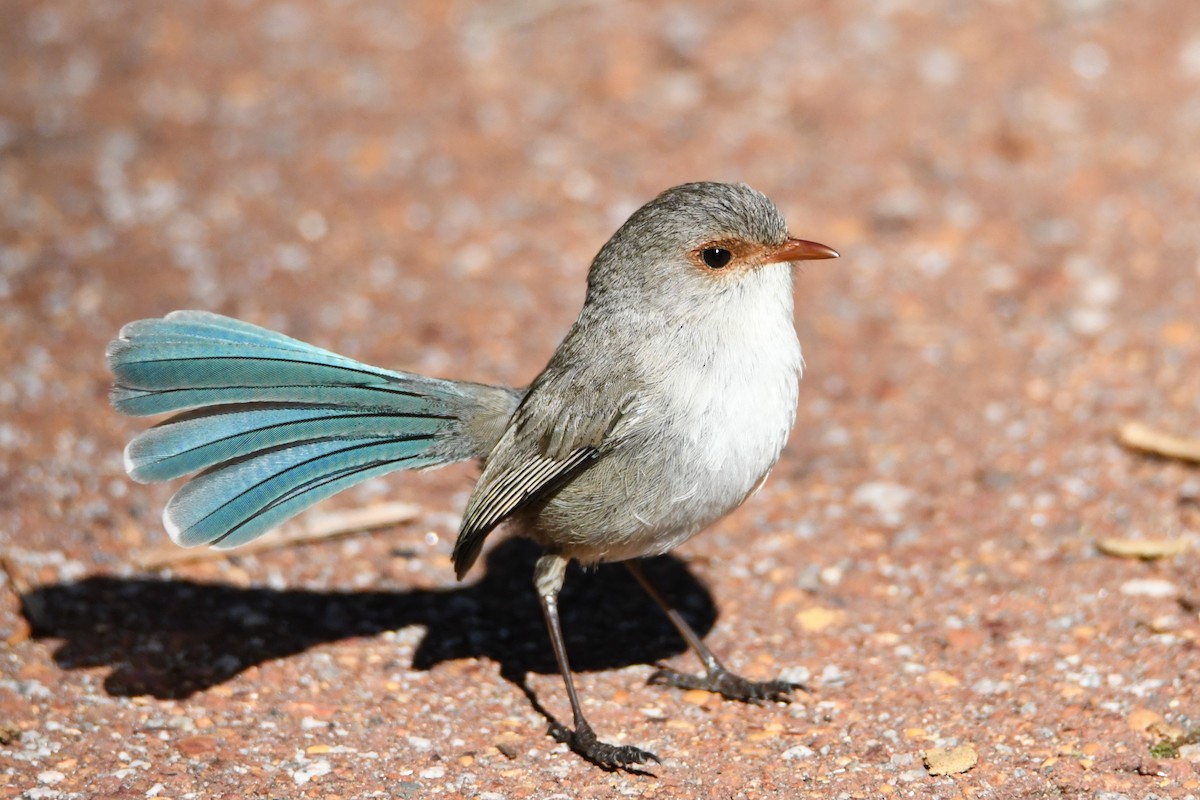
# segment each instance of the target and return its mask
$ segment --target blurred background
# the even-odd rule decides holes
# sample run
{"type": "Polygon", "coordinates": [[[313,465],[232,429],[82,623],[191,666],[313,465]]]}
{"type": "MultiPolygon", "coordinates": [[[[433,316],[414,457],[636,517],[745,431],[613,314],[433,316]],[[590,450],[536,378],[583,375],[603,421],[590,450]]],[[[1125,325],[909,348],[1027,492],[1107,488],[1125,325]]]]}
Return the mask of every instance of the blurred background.
{"type": "MultiPolygon", "coordinates": [[[[8,572],[0,626],[14,637],[2,661],[0,791],[80,791],[86,782],[165,797],[202,790],[193,764],[254,752],[249,778],[228,763],[207,773],[213,787],[351,796],[414,783],[414,790],[540,797],[560,791],[936,797],[1004,788],[1017,797],[1055,785],[1068,797],[1103,790],[1200,793],[1186,758],[1140,770],[1150,746],[1199,720],[1195,545],[1200,530],[1200,476],[1184,462],[1141,458],[1119,447],[1113,432],[1124,421],[1194,437],[1200,428],[1200,7],[1194,0],[738,3],[6,0],[0,29],[0,545],[8,572]],[[598,706],[592,723],[672,757],[659,783],[604,777],[556,750],[518,690],[498,679],[494,664],[458,658],[424,673],[408,672],[413,642],[386,638],[325,644],[238,674],[210,691],[181,700],[147,699],[102,686],[107,668],[140,649],[171,648],[160,629],[82,664],[55,655],[62,634],[42,637],[23,600],[33,588],[144,574],[241,586],[435,589],[454,585],[446,557],[473,473],[467,468],[372,482],[331,504],[410,500],[421,507],[413,524],[390,535],[145,573],[136,555],[166,542],[157,517],[172,487],[138,487],[124,477],[119,449],[142,423],[119,418],[106,405],[105,345],[124,322],[182,308],[210,309],[265,325],[386,368],[518,385],[531,381],[570,324],[582,302],[588,261],[630,211],[672,184],[695,180],[745,181],[773,197],[797,234],[840,250],[839,261],[804,264],[797,278],[797,322],[808,364],[794,439],[767,488],[743,510],[682,550],[720,615],[710,640],[742,669],[802,668],[816,694],[784,711],[694,703],[643,686],[645,667],[588,674],[583,691],[598,706]],[[477,730],[421,707],[430,697],[484,704],[479,719],[515,719],[520,755],[514,759],[492,747],[496,725],[477,730]],[[1191,542],[1191,552],[1151,562],[1105,558],[1092,543],[1101,535],[1191,542]],[[974,740],[981,762],[959,785],[921,768],[921,750],[974,740]],[[369,768],[303,748],[325,744],[378,753],[369,768]],[[332,658],[320,701],[287,695],[332,658]],[[391,700],[384,729],[361,721],[381,695],[391,700]],[[98,726],[138,741],[141,755],[125,757],[98,726]],[[366,685],[352,698],[337,668],[366,685]]],[[[102,615],[80,623],[85,648],[127,622],[102,615]]],[[[561,716],[554,676],[534,679],[535,690],[561,716]]]]}

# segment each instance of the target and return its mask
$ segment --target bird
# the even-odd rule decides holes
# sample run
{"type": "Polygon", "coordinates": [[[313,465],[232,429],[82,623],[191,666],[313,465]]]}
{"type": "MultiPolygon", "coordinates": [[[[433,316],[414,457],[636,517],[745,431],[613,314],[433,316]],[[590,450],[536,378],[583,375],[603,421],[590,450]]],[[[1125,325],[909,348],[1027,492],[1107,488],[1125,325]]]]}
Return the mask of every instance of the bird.
{"type": "Polygon", "coordinates": [[[601,248],[590,265],[583,308],[547,364],[525,389],[449,380],[373,367],[265,328],[207,311],[186,310],[128,323],[105,351],[114,382],[109,398],[116,411],[135,416],[176,414],[132,438],[124,452],[124,468],[134,481],[157,483],[197,473],[172,496],[162,513],[165,530],[177,545],[228,548],[248,542],[315,503],[362,481],[394,471],[476,460],[483,466],[466,504],[451,560],[460,581],[475,563],[489,534],[502,524],[541,545],[533,580],[573,717],[573,728],[552,721],[550,735],[601,769],[633,771],[660,758],[647,749],[601,741],[585,717],[574,684],[560,621],[558,598],[569,563],[622,562],[665,614],[705,667],[702,676],[659,669],[649,682],[712,692],[743,702],[789,701],[798,685],[783,680],[753,682],[729,670],[648,580],[639,559],[666,553],[737,508],[762,484],[779,458],[795,420],[803,360],[793,317],[793,264],[840,255],[825,245],[791,236],[781,212],[767,196],[744,184],[696,182],[672,187],[637,209],[601,248]]]}

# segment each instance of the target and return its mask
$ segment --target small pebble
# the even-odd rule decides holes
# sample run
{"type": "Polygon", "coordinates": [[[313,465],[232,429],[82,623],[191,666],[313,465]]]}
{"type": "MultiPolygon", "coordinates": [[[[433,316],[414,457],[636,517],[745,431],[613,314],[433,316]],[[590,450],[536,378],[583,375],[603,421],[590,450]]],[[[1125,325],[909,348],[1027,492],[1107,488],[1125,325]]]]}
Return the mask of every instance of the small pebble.
{"type": "Polygon", "coordinates": [[[312,762],[304,767],[292,773],[292,778],[297,785],[303,785],[309,782],[313,778],[328,774],[332,771],[332,764],[328,761],[323,759],[312,762]]]}
{"type": "Polygon", "coordinates": [[[426,752],[432,749],[432,741],[425,737],[410,735],[407,739],[408,744],[414,749],[420,752],[426,752]]]}
{"type": "Polygon", "coordinates": [[[811,607],[798,613],[794,619],[801,629],[807,632],[819,632],[840,620],[843,615],[839,610],[820,607],[811,607]]]}
{"type": "Polygon", "coordinates": [[[1132,711],[1126,719],[1126,723],[1129,728],[1134,731],[1144,731],[1149,729],[1156,724],[1162,722],[1162,716],[1154,711],[1144,708],[1137,708],[1132,711]]]}
{"type": "Polygon", "coordinates": [[[499,733],[492,742],[499,752],[509,759],[516,759],[519,754],[522,741],[522,737],[517,733],[510,731],[499,733]]]}
{"type": "Polygon", "coordinates": [[[908,487],[895,483],[880,481],[873,481],[862,484],[856,488],[852,496],[853,504],[867,507],[877,515],[884,524],[897,527],[903,520],[904,512],[915,496],[915,492],[908,487]]]}
{"type": "Polygon", "coordinates": [[[786,750],[781,753],[781,758],[786,761],[805,760],[815,755],[815,751],[811,748],[804,745],[796,745],[786,750]]]}
{"type": "Polygon", "coordinates": [[[1121,593],[1130,596],[1142,596],[1158,598],[1171,598],[1177,596],[1179,591],[1176,585],[1164,579],[1133,579],[1122,583],[1120,589],[1121,593]]]}

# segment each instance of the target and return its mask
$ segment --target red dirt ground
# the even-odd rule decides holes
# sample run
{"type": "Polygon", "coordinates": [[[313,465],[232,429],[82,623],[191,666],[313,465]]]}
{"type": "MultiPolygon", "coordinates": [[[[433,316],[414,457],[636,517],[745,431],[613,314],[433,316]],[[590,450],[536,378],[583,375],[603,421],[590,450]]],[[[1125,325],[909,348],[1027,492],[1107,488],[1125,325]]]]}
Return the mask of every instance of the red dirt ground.
{"type": "Polygon", "coordinates": [[[53,798],[880,798],[1200,798],[1200,701],[1200,469],[1120,448],[1113,433],[1127,419],[1195,438],[1200,421],[1200,7],[1194,0],[816,3],[459,2],[8,0],[0,30],[0,503],[0,637],[0,797],[53,798]],[[668,186],[695,179],[743,180],[773,196],[798,234],[840,249],[840,261],[806,264],[798,278],[797,323],[808,361],[795,433],[768,485],[741,510],[656,566],[664,585],[736,669],[762,679],[784,673],[812,690],[789,706],[751,707],[644,685],[656,661],[695,668],[678,641],[617,568],[569,576],[563,611],[587,714],[603,737],[653,749],[665,759],[653,777],[600,773],[546,736],[545,711],[564,721],[569,713],[528,581],[532,552],[501,537],[464,584],[456,584],[447,557],[474,471],[466,467],[379,480],[328,503],[326,511],[400,499],[419,505],[418,519],[371,535],[147,571],[133,565],[166,541],[158,517],[172,487],[134,485],[123,473],[120,448],[143,425],[109,411],[103,347],[125,321],[192,307],[240,316],[385,367],[519,385],[536,374],[579,309],[588,260],[630,210],[668,186]],[[1101,537],[1183,539],[1185,553],[1152,561],[1109,557],[1096,548],[1101,537]],[[922,753],[962,744],[979,757],[970,771],[933,776],[922,753]]]}

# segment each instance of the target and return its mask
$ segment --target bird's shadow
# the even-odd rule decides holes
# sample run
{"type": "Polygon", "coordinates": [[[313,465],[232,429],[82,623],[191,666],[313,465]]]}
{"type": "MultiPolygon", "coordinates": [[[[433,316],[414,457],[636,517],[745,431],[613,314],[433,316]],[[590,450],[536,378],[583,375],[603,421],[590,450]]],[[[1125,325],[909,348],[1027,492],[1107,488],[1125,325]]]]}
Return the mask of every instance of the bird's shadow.
{"type": "MultiPolygon", "coordinates": [[[[274,590],[176,579],[98,577],[35,588],[22,597],[22,610],[36,639],[62,639],[53,656],[62,669],[110,667],[103,686],[111,695],[184,698],[224,682],[254,665],[300,653],[315,645],[355,637],[367,637],[416,625],[426,629],[410,666],[425,671],[444,661],[475,656],[498,662],[502,676],[528,691],[524,679],[528,672],[548,673],[557,671],[531,576],[538,549],[526,540],[509,539],[487,554],[485,575],[477,582],[439,590],[359,591],[274,590]]],[[[657,661],[683,652],[684,642],[624,568],[607,566],[592,571],[572,570],[559,603],[573,670],[601,670],[657,661]]],[[[701,635],[710,630],[717,616],[711,595],[677,558],[666,556],[645,561],[647,574],[701,635]]]]}

